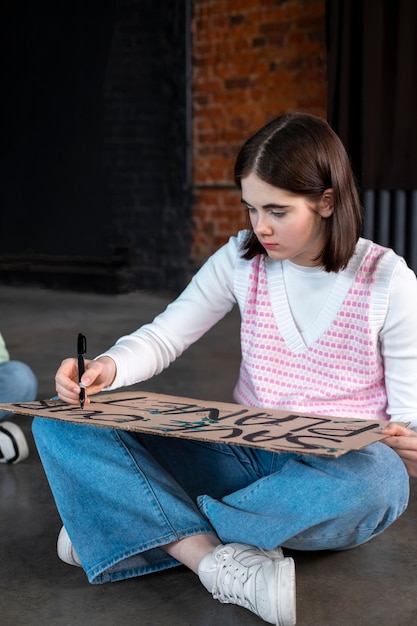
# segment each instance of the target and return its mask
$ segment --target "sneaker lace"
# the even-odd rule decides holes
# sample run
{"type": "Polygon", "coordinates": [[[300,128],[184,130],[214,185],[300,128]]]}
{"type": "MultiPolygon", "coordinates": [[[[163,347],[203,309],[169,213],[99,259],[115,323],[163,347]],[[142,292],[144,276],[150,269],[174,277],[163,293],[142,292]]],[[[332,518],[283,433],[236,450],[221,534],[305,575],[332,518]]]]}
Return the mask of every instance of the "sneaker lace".
{"type": "Polygon", "coordinates": [[[231,557],[231,555],[225,553],[220,555],[217,571],[216,583],[212,593],[213,597],[224,603],[232,603],[252,610],[255,608],[250,601],[244,587],[251,584],[253,576],[255,575],[258,568],[253,566],[249,568],[242,565],[231,557]]]}

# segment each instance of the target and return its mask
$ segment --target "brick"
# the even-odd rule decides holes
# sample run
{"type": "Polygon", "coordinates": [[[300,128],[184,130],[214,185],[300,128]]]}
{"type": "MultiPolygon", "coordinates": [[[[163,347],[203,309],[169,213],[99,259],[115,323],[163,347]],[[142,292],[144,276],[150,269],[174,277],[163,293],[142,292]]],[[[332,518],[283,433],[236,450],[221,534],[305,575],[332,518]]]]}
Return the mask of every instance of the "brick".
{"type": "Polygon", "coordinates": [[[325,0],[194,0],[193,39],[193,154],[194,184],[205,187],[195,191],[193,208],[194,228],[193,260],[197,264],[208,256],[236,230],[246,225],[246,214],[241,210],[239,192],[233,188],[233,167],[237,152],[244,141],[264,123],[286,109],[302,109],[325,117],[327,93],[325,33],[325,0]]]}

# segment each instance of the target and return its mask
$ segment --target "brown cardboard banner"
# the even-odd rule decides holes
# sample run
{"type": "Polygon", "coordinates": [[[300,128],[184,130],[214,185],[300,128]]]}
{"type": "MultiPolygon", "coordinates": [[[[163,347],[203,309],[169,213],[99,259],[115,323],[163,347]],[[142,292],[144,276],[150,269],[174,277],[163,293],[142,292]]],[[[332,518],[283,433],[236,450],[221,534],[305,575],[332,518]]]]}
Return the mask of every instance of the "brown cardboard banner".
{"type": "Polygon", "coordinates": [[[100,393],[82,409],[78,406],[69,405],[60,400],[47,400],[6,404],[0,404],[0,408],[14,413],[66,421],[77,424],[100,426],[157,435],[209,441],[305,454],[314,454],[338,457],[352,450],[357,450],[384,438],[382,431],[387,422],[312,415],[219,402],[172,396],[154,393],[130,392],[100,393]]]}

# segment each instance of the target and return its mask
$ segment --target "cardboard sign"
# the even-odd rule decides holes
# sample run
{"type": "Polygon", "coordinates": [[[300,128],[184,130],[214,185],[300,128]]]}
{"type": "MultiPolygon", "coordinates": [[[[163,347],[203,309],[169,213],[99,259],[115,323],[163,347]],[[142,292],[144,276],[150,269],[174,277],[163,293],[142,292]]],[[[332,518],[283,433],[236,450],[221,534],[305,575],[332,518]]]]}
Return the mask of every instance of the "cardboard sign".
{"type": "Polygon", "coordinates": [[[338,457],[352,450],[357,450],[384,438],[382,432],[386,422],[312,415],[226,403],[199,400],[146,392],[119,392],[98,394],[91,403],[82,409],[78,406],[69,405],[60,400],[46,400],[26,403],[0,404],[0,408],[15,413],[67,421],[73,423],[106,427],[157,435],[209,441],[305,454],[314,454],[338,457]]]}

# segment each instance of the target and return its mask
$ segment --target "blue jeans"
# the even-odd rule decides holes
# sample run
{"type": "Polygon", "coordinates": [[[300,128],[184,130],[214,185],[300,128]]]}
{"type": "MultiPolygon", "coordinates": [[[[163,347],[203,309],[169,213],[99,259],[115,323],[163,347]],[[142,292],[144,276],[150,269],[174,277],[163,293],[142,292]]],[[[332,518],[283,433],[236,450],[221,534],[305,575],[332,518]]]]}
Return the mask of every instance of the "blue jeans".
{"type": "Polygon", "coordinates": [[[269,549],[279,545],[298,550],[341,550],[354,547],[379,534],[404,512],[408,502],[409,478],[400,457],[383,443],[376,443],[360,451],[349,453],[337,459],[288,453],[275,453],[258,449],[148,435],[39,418],[35,418],[33,425],[34,437],[61,517],[91,583],[115,581],[179,565],[160,547],[194,534],[215,532],[223,543],[241,542],[269,549]]]}
{"type": "MultiPolygon", "coordinates": [[[[0,403],[29,402],[36,399],[38,385],[36,377],[30,367],[24,363],[10,360],[0,363],[0,403]]],[[[12,413],[0,410],[0,420],[9,419],[12,413]]]]}

